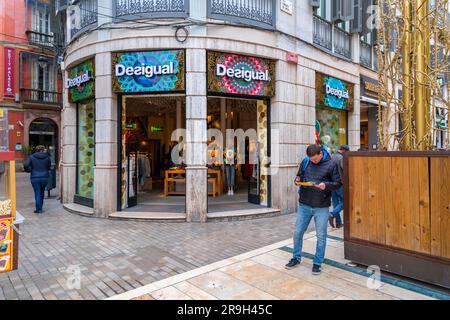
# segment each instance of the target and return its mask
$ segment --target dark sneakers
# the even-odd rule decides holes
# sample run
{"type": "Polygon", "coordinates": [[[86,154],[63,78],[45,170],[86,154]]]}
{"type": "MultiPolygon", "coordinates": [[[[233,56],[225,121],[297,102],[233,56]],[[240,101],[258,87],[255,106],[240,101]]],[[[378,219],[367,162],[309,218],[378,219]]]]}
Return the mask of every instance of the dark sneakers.
{"type": "Polygon", "coordinates": [[[319,265],[313,264],[312,273],[313,275],[317,275],[321,274],[321,266],[319,265]]]}
{"type": "Polygon", "coordinates": [[[329,223],[332,228],[336,228],[334,223],[334,219],[335,219],[330,213],[330,215],[328,219],[329,223]]]}
{"type": "Polygon", "coordinates": [[[291,269],[300,264],[300,260],[298,260],[294,258],[292,258],[289,262],[289,263],[285,265],[285,268],[289,270],[290,269],[291,269]]]}

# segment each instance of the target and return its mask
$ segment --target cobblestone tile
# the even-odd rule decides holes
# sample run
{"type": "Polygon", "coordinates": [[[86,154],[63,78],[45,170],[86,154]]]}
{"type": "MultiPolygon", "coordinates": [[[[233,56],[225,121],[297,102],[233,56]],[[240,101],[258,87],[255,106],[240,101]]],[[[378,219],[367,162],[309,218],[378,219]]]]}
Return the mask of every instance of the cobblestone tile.
{"type": "Polygon", "coordinates": [[[180,273],[289,238],[292,234],[295,219],[295,215],[286,215],[270,218],[243,221],[221,222],[212,222],[204,224],[172,223],[154,223],[134,221],[122,221],[84,217],[66,212],[57,200],[54,192],[51,199],[45,199],[43,215],[33,214],[33,194],[28,174],[17,172],[18,204],[18,210],[27,218],[21,228],[23,234],[20,238],[19,269],[5,274],[0,274],[0,299],[19,299],[16,289],[25,297],[23,290],[33,299],[98,299],[109,296],[180,273]],[[65,281],[75,274],[67,273],[69,267],[79,266],[81,274],[81,289],[67,290],[65,281]]]}

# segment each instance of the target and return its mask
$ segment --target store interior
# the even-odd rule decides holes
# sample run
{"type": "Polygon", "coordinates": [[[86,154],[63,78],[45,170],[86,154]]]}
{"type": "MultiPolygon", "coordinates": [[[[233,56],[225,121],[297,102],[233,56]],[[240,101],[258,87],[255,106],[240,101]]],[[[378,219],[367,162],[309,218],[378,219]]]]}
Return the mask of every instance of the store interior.
{"type": "MultiPolygon", "coordinates": [[[[186,176],[184,163],[177,163],[172,156],[172,149],[175,148],[181,157],[185,152],[185,145],[183,141],[171,141],[172,132],[176,129],[185,128],[185,97],[173,95],[149,96],[123,96],[122,110],[122,210],[135,212],[172,213],[185,213],[186,176]]],[[[260,202],[260,192],[267,194],[267,182],[261,184],[259,164],[255,159],[259,145],[266,146],[265,140],[260,144],[256,140],[267,139],[267,135],[243,140],[234,139],[233,154],[228,150],[228,160],[234,157],[234,164],[227,160],[227,148],[221,143],[220,137],[208,136],[208,212],[218,212],[242,210],[257,208],[266,201],[267,196],[260,202]]],[[[239,128],[245,131],[253,128],[257,133],[258,117],[267,126],[267,113],[258,112],[258,108],[267,107],[263,102],[255,100],[234,99],[211,96],[208,100],[207,129],[216,129],[226,135],[226,130],[239,128]]]]}

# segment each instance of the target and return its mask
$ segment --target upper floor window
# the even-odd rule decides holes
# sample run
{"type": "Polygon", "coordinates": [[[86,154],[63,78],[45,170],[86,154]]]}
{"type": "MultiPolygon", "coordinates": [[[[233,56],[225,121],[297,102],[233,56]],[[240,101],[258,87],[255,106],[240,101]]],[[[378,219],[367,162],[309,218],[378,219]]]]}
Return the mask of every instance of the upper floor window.
{"type": "Polygon", "coordinates": [[[37,5],[32,7],[31,10],[31,30],[38,33],[46,34],[50,34],[50,17],[49,8],[46,6],[41,5],[37,4],[37,5]]]}

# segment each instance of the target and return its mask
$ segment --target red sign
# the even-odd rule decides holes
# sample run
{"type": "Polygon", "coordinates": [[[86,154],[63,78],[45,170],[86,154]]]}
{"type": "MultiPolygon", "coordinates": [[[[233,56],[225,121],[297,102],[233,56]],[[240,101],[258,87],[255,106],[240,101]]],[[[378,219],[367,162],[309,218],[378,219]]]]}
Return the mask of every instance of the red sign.
{"type": "Polygon", "coordinates": [[[15,54],[15,50],[12,48],[5,48],[5,96],[14,96],[14,72],[15,54]]]}
{"type": "Polygon", "coordinates": [[[298,64],[299,58],[298,54],[293,52],[287,52],[286,57],[288,63],[293,63],[298,64]]]}

